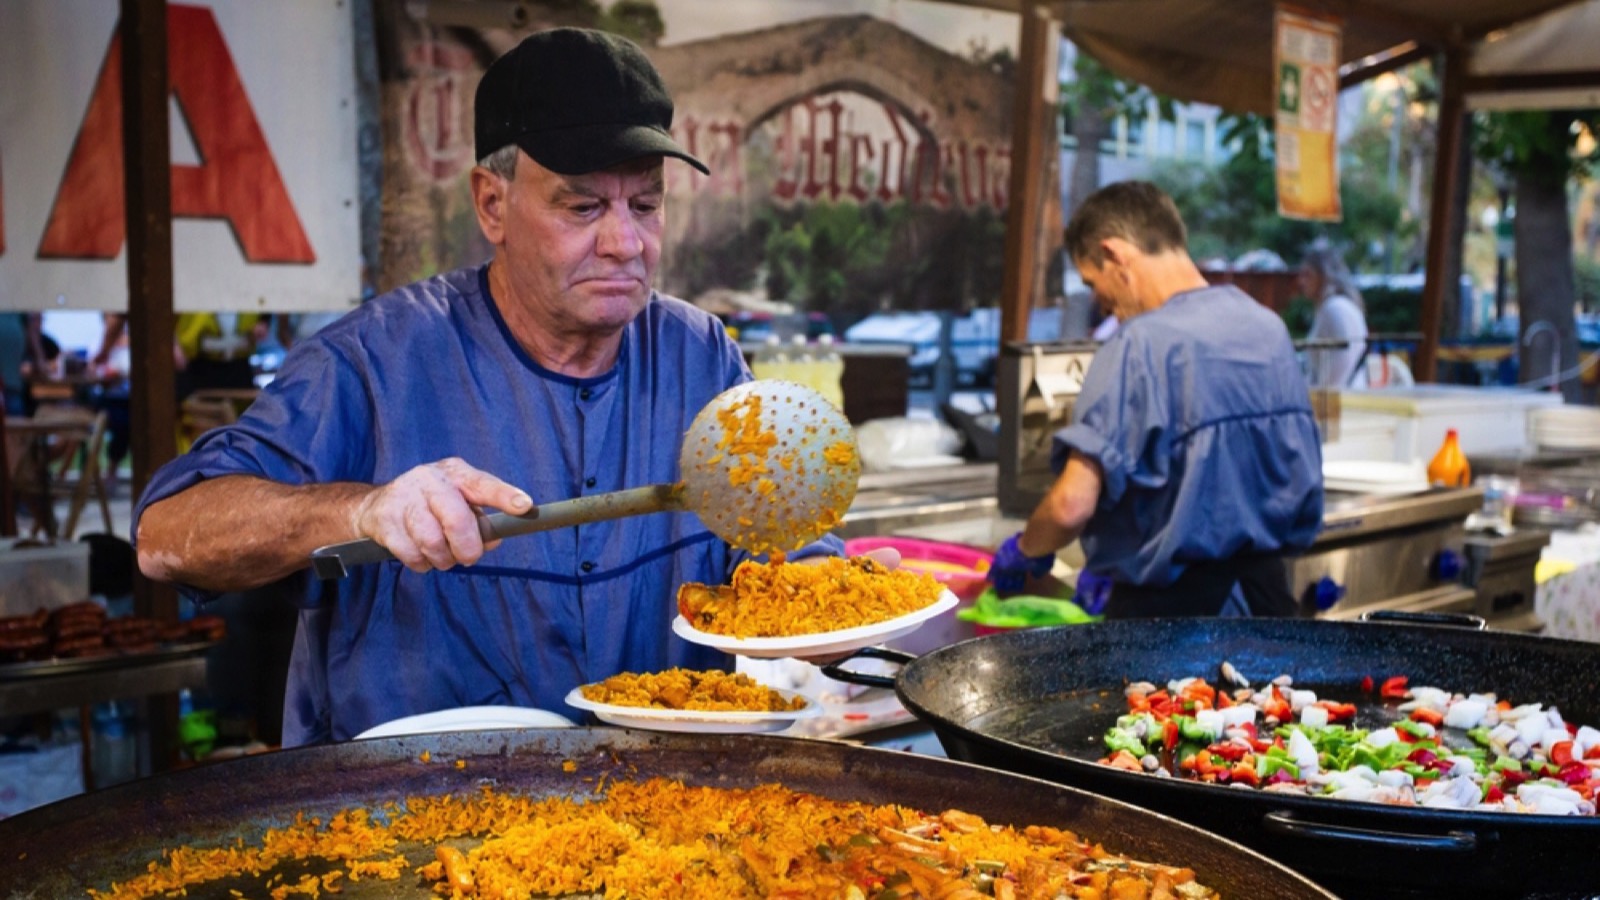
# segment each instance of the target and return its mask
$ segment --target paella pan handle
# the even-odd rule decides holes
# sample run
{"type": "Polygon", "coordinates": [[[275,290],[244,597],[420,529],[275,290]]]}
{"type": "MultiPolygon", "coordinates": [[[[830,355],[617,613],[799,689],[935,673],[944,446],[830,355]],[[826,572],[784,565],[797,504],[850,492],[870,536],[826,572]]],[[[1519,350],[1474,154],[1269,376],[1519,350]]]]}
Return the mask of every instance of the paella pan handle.
{"type": "Polygon", "coordinates": [[[1485,630],[1487,626],[1486,620],[1479,616],[1461,613],[1448,613],[1418,612],[1395,610],[1377,610],[1363,613],[1358,621],[1365,622],[1416,624],[1440,627],[1457,627],[1480,631],[1485,630]]]}
{"type": "Polygon", "coordinates": [[[871,687],[894,688],[897,683],[894,677],[856,672],[842,668],[844,664],[859,657],[876,658],[904,665],[917,659],[915,655],[883,647],[868,646],[857,650],[848,656],[821,667],[822,673],[829,678],[852,684],[871,687]]]}
{"type": "Polygon", "coordinates": [[[1477,848],[1477,836],[1471,832],[1453,831],[1440,835],[1424,835],[1358,828],[1303,821],[1288,811],[1275,811],[1264,815],[1264,829],[1278,836],[1336,843],[1349,846],[1455,854],[1469,854],[1477,848]]]}

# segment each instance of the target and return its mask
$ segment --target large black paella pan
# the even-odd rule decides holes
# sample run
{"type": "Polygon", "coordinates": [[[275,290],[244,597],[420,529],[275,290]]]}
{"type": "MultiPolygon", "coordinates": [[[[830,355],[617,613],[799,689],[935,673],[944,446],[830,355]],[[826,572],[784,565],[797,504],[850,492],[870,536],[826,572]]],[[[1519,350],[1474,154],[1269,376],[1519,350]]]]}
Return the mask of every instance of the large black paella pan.
{"type": "MultiPolygon", "coordinates": [[[[1069,788],[950,761],[828,742],[762,736],[658,734],[607,729],[562,729],[457,733],[382,739],[279,752],[162,775],[66,801],[0,822],[0,897],[77,898],[141,871],[163,848],[181,844],[215,846],[258,838],[265,827],[282,825],[301,813],[324,816],[351,807],[375,808],[407,796],[474,792],[483,784],[539,796],[580,796],[592,792],[598,779],[667,777],[695,785],[731,788],[773,783],[838,799],[907,805],[926,810],[958,808],[1004,824],[1044,824],[1071,829],[1128,856],[1189,866],[1226,897],[1292,900],[1332,897],[1293,873],[1236,845],[1159,815],[1069,788]]],[[[342,896],[431,896],[415,877],[395,882],[346,884],[342,896]]],[[[240,885],[217,883],[190,890],[187,896],[231,898],[240,885]]]]}
{"type": "Polygon", "coordinates": [[[1125,707],[1124,688],[1129,682],[1204,677],[1214,681],[1224,660],[1258,683],[1284,673],[1322,697],[1356,702],[1364,677],[1409,676],[1410,683],[1464,692],[1492,692],[1515,703],[1555,704],[1568,721],[1600,725],[1600,644],[1432,625],[1260,619],[1174,619],[1122,621],[1016,632],[963,642],[914,658],[899,653],[903,665],[894,681],[833,671],[857,683],[893,683],[904,705],[932,726],[951,757],[1068,784],[1156,810],[1239,841],[1348,896],[1600,896],[1600,818],[1422,808],[1289,795],[1121,771],[1097,762],[1106,755],[1101,737],[1125,707]]]}

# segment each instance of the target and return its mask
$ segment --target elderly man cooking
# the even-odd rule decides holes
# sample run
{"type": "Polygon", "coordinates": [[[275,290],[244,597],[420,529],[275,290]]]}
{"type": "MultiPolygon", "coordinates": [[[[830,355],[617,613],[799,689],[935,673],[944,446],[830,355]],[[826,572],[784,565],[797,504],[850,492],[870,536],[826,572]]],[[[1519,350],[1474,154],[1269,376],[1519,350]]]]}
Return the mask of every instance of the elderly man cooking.
{"type": "Polygon", "coordinates": [[[1295,616],[1299,606],[1289,592],[1284,556],[1308,548],[1319,529],[1323,502],[1320,443],[1308,393],[1286,329],[1275,314],[1232,286],[1210,286],[1188,255],[1185,227],[1173,201],[1149,182],[1120,182],[1088,196],[1065,229],[1065,245],[1086,285],[1122,326],[1096,353],[1073,411],[1073,423],[1055,436],[1053,457],[1062,472],[1021,533],[1004,542],[990,573],[998,588],[1020,590],[1028,576],[1048,573],[1056,552],[1081,536],[1088,572],[1112,580],[1108,617],[1218,615],[1237,586],[1252,615],[1295,616]]]}
{"type": "Polygon", "coordinates": [[[474,517],[482,507],[523,514],[536,503],[677,480],[677,448],[695,413],[718,393],[751,377],[739,352],[715,318],[651,288],[662,246],[665,156],[708,170],[670,138],[673,105],[656,70],[636,45],[603,32],[560,28],[532,35],[489,67],[476,91],[475,136],[479,164],[469,176],[478,223],[495,250],[490,262],[439,275],[376,298],[293,349],[278,377],[236,425],[209,433],[188,454],[160,470],[142,499],[136,522],[139,562],[146,575],[183,584],[200,595],[286,581],[301,607],[284,718],[285,745],[346,739],[379,722],[449,707],[496,703],[561,710],[569,689],[623,671],[728,667],[729,657],[670,636],[674,592],[683,581],[723,582],[742,556],[686,513],[637,517],[510,539],[488,556],[474,517]],[[316,583],[304,568],[314,547],[364,537],[375,539],[402,561],[359,568],[345,581],[316,583]]]}

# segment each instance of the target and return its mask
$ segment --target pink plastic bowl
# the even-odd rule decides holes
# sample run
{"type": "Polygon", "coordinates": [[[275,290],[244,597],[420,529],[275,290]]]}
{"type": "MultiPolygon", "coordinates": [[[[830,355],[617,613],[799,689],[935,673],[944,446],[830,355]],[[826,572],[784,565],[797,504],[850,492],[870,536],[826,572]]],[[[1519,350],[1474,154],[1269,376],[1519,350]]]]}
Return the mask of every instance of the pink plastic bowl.
{"type": "Polygon", "coordinates": [[[971,546],[906,537],[885,536],[856,538],[844,542],[847,555],[857,556],[874,549],[891,547],[901,552],[903,568],[927,573],[939,581],[962,601],[970,603],[982,593],[986,584],[986,574],[992,562],[992,554],[971,546]]]}

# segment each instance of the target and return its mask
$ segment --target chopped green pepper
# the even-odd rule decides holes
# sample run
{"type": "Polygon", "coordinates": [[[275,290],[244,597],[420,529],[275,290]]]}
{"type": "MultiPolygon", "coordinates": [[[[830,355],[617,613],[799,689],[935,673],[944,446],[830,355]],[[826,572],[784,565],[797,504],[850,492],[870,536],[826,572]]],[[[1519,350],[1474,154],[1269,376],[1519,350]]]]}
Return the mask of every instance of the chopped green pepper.
{"type": "Polygon", "coordinates": [[[1118,728],[1114,728],[1107,731],[1104,738],[1104,743],[1108,751],[1113,754],[1123,749],[1137,757],[1142,757],[1148,753],[1145,747],[1131,732],[1118,728]]]}

